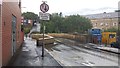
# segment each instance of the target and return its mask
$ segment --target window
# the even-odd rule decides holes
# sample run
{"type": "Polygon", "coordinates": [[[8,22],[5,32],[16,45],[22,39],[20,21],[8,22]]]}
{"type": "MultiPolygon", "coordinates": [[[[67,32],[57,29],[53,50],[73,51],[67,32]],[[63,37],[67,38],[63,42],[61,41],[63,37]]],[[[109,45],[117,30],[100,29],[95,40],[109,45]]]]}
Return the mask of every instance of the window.
{"type": "Polygon", "coordinates": [[[95,26],[97,26],[97,23],[95,23],[95,26]]]}
{"type": "Polygon", "coordinates": [[[101,26],[103,26],[103,23],[100,23],[101,26]]]}
{"type": "Polygon", "coordinates": [[[108,26],[108,23],[104,24],[107,26],[108,26]]]}
{"type": "Polygon", "coordinates": [[[115,38],[115,34],[109,34],[109,38],[115,38]]]}
{"type": "Polygon", "coordinates": [[[116,23],[113,23],[113,26],[116,26],[116,23]]]}
{"type": "Polygon", "coordinates": [[[113,24],[112,22],[113,26],[115,26],[114,22],[113,24]]]}

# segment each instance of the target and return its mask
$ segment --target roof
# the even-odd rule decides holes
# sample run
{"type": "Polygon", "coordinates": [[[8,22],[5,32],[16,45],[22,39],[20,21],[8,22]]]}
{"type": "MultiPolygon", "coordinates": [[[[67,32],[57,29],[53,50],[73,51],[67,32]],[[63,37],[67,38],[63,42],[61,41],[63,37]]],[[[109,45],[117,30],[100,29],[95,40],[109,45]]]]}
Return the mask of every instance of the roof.
{"type": "Polygon", "coordinates": [[[107,18],[116,18],[120,17],[120,11],[118,15],[118,12],[113,12],[109,13],[104,13],[96,14],[86,15],[84,16],[90,19],[94,19],[107,18]]]}

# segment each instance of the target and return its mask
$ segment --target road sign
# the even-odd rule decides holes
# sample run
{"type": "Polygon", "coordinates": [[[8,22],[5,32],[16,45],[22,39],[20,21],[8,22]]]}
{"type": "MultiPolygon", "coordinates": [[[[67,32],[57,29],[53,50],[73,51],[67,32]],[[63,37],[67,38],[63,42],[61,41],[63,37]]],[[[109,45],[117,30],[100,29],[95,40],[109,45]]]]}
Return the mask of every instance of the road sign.
{"type": "Polygon", "coordinates": [[[48,11],[49,9],[49,7],[44,1],[43,4],[40,5],[40,10],[44,13],[48,11]]]}
{"type": "Polygon", "coordinates": [[[39,14],[40,18],[40,20],[50,20],[50,16],[49,13],[44,13],[40,12],[39,14]]]}

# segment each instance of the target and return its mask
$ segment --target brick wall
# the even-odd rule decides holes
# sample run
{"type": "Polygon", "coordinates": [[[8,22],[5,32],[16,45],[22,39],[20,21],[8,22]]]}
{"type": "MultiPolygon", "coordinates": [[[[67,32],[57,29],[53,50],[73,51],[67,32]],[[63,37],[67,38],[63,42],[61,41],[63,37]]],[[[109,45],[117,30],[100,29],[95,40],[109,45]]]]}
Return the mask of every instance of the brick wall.
{"type": "Polygon", "coordinates": [[[0,68],[2,65],[2,26],[1,13],[1,3],[0,5],[0,68]]]}
{"type": "Polygon", "coordinates": [[[21,23],[21,14],[20,9],[18,3],[19,2],[3,2],[2,7],[2,58],[3,56],[2,61],[3,65],[6,65],[12,56],[12,31],[11,33],[12,29],[12,15],[13,15],[17,18],[16,31],[16,39],[17,41],[16,40],[17,45],[16,45],[18,50],[18,48],[19,48],[22,42],[21,39],[21,28],[20,30],[21,26],[20,27],[21,23]]]}

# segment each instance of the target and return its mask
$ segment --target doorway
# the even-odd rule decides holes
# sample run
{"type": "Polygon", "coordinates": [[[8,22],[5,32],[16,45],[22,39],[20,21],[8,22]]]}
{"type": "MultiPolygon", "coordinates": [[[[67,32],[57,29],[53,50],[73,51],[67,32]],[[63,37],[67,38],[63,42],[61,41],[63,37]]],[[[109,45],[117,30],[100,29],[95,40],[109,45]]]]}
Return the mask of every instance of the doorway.
{"type": "Polygon", "coordinates": [[[16,18],[13,14],[12,17],[12,57],[16,51],[16,18]]]}

